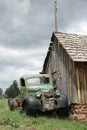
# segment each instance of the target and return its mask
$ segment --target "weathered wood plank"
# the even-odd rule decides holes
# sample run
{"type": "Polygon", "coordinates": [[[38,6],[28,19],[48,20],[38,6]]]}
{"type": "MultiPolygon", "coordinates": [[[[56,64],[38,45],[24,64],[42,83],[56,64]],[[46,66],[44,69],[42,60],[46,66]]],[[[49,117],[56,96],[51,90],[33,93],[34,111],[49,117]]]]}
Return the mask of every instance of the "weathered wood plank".
{"type": "Polygon", "coordinates": [[[77,67],[76,66],[76,71],[77,83],[77,91],[78,99],[78,103],[80,103],[81,102],[81,98],[80,89],[79,76],[79,72],[77,67]]]}

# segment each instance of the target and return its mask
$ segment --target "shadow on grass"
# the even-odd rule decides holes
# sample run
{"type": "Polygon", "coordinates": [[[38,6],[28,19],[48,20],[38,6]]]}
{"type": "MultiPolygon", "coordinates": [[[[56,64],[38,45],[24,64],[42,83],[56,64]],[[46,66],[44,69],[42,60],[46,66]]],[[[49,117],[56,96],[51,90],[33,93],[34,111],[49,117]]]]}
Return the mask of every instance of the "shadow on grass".
{"type": "MultiPolygon", "coordinates": [[[[44,112],[38,111],[33,111],[28,113],[27,116],[32,117],[37,117],[35,118],[39,117],[43,117],[54,118],[64,119],[68,119],[69,117],[69,115],[68,110],[62,109],[58,109],[57,111],[53,110],[55,111],[48,111],[44,112]]],[[[24,113],[21,109],[20,112],[20,114],[24,114],[24,113]]],[[[25,115],[26,115],[27,114],[25,114],[25,115]]]]}

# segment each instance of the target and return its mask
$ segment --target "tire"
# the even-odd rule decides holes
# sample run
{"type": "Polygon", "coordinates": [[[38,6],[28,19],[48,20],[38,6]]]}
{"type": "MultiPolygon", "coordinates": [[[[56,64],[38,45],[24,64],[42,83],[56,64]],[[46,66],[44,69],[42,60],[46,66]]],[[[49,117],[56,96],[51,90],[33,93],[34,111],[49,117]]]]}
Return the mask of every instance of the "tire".
{"type": "Polygon", "coordinates": [[[8,105],[11,111],[15,110],[14,109],[14,102],[12,98],[9,98],[8,101],[8,105]]]}

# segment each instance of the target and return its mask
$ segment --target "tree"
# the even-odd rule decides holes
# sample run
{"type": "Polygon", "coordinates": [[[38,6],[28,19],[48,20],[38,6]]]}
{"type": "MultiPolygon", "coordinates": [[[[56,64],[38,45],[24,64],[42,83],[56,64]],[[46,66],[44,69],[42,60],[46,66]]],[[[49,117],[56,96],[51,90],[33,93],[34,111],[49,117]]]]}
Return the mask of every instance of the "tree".
{"type": "Polygon", "coordinates": [[[1,99],[3,94],[2,93],[3,91],[0,87],[0,97],[1,99]]]}
{"type": "Polygon", "coordinates": [[[15,79],[12,84],[13,85],[9,85],[11,86],[7,88],[5,92],[5,94],[8,98],[12,97],[10,98],[14,98],[20,94],[20,93],[17,81],[15,79]]]}

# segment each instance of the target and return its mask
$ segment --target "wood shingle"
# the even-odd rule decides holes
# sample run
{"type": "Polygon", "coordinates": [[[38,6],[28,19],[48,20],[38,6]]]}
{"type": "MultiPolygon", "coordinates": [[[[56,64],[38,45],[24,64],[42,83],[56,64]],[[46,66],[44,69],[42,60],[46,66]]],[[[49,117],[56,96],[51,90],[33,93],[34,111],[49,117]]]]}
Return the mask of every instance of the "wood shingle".
{"type": "Polygon", "coordinates": [[[87,60],[87,36],[83,35],[72,34],[60,33],[55,33],[54,35],[57,37],[59,42],[63,47],[66,51],[73,61],[78,62],[86,62],[87,60]]]}

